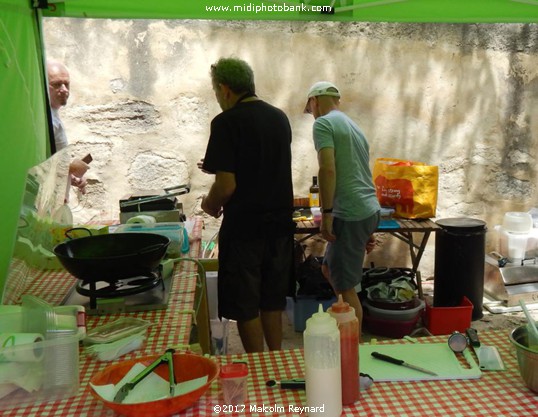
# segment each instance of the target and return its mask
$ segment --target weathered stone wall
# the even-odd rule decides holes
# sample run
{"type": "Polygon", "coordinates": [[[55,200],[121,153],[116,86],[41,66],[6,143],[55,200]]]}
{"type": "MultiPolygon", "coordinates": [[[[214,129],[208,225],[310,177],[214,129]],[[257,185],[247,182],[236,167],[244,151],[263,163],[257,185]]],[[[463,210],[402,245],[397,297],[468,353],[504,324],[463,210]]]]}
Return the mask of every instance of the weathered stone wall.
{"type": "MultiPolygon", "coordinates": [[[[307,89],[313,82],[324,79],[334,81],[342,91],[342,108],[361,125],[370,142],[372,164],[376,157],[393,157],[421,161],[440,166],[438,217],[473,217],[486,220],[489,229],[501,222],[504,211],[525,211],[538,204],[537,180],[538,104],[538,25],[442,25],[418,24],[187,21],[47,19],[44,26],[47,54],[64,61],[71,70],[72,96],[62,115],[71,142],[79,141],[95,157],[89,175],[89,192],[80,202],[85,218],[100,216],[101,207],[117,211],[117,200],[126,193],[191,182],[192,192],[181,198],[188,214],[200,214],[199,201],[208,190],[213,178],[197,170],[196,162],[203,157],[211,119],[220,111],[211,88],[208,67],[221,56],[238,56],[249,62],[255,71],[258,95],[288,113],[293,130],[293,168],[295,196],[305,196],[318,167],[311,139],[312,116],[302,114],[307,89]]],[[[409,263],[405,246],[395,238],[383,239],[383,248],[369,258],[379,265],[402,266],[409,263]]],[[[427,275],[433,268],[432,238],[422,265],[427,275]]],[[[488,249],[493,249],[496,241],[492,233],[488,233],[488,249]]],[[[209,230],[219,225],[208,219],[209,230]]]]}

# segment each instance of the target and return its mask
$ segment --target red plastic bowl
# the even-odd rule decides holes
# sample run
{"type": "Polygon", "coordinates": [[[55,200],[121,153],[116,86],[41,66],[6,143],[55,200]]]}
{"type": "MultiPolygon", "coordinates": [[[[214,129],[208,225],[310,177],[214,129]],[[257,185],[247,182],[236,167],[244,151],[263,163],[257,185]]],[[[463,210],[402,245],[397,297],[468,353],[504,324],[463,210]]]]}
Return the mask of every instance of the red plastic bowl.
{"type": "MultiPolygon", "coordinates": [[[[120,414],[127,417],[164,417],[176,414],[192,406],[207,390],[219,372],[219,366],[215,361],[202,356],[183,353],[174,353],[174,371],[176,383],[187,381],[207,375],[209,379],[205,385],[189,393],[171,398],[166,398],[155,401],[130,404],[122,404],[104,400],[90,386],[92,395],[97,399],[101,401],[108,407],[120,414]]],[[[161,355],[157,355],[125,361],[109,366],[92,377],[90,383],[94,385],[117,384],[137,362],[148,366],[161,355]]],[[[164,379],[168,381],[168,365],[160,365],[154,372],[164,379]]]]}

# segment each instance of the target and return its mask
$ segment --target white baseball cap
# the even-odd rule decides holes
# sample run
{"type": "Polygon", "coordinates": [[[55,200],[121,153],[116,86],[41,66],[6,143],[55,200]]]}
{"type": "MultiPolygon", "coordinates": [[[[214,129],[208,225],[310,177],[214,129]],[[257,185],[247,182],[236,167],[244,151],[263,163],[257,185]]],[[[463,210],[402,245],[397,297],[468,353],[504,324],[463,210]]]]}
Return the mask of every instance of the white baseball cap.
{"type": "Polygon", "coordinates": [[[340,93],[337,87],[333,83],[326,81],[319,81],[312,85],[309,90],[307,97],[307,102],[306,102],[304,111],[307,112],[307,108],[309,99],[313,97],[322,96],[326,96],[341,97],[340,93]]]}

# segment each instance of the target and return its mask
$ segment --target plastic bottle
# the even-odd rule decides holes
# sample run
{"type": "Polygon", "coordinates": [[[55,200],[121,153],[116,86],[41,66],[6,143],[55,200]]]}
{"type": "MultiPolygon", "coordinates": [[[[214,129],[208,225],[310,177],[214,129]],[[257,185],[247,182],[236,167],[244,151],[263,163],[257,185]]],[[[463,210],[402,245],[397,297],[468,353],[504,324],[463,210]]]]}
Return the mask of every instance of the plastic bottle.
{"type": "Polygon", "coordinates": [[[319,199],[319,192],[318,177],[313,175],[313,179],[312,184],[309,190],[309,206],[312,207],[319,207],[320,204],[319,199]]]}
{"type": "Polygon", "coordinates": [[[354,308],[342,300],[342,295],[340,294],[337,302],[333,304],[327,311],[337,321],[340,334],[342,393],[342,401],[343,405],[347,405],[355,403],[359,398],[360,389],[359,382],[359,358],[358,354],[359,338],[359,325],[354,308]]]}
{"type": "Polygon", "coordinates": [[[309,417],[336,417],[341,415],[342,409],[342,404],[340,346],[340,333],[335,319],[325,312],[320,303],[318,312],[313,314],[306,322],[306,328],[303,335],[304,345],[305,378],[306,390],[306,405],[310,407],[309,417]]]}

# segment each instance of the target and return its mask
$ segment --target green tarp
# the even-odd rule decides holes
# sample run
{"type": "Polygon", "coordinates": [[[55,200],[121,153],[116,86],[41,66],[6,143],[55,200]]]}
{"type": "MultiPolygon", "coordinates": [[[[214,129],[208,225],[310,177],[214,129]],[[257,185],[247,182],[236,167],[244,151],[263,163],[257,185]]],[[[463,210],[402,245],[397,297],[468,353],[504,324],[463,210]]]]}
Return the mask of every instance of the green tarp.
{"type": "Polygon", "coordinates": [[[260,20],[329,20],[352,21],[395,22],[515,22],[538,22],[538,0],[334,0],[287,1],[283,0],[266,1],[252,0],[157,0],[152,1],[132,0],[66,0],[52,5],[49,15],[76,17],[105,18],[162,18],[185,19],[237,19],[260,20]],[[304,11],[311,6],[329,5],[334,2],[335,14],[323,14],[317,11],[304,11]]]}

